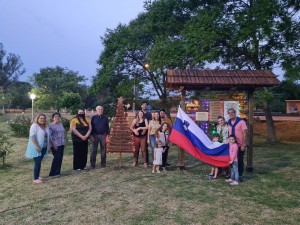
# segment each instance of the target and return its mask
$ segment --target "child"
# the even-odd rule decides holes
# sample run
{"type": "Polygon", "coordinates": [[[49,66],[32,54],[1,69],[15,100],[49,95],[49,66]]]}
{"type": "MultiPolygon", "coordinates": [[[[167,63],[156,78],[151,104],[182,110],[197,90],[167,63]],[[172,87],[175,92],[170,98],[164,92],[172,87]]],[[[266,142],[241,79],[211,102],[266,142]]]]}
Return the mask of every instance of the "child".
{"type": "MultiPolygon", "coordinates": [[[[212,166],[211,169],[211,171],[209,175],[208,174],[209,179],[216,179],[217,177],[218,171],[218,167],[216,167],[212,166]]],[[[212,140],[213,142],[217,142],[219,141],[219,137],[220,137],[218,133],[214,134],[213,133],[213,137],[212,140]]]]}
{"type": "Polygon", "coordinates": [[[156,140],[161,141],[161,144],[163,148],[162,161],[162,167],[163,171],[166,171],[167,157],[168,159],[169,142],[170,130],[169,126],[165,121],[161,126],[156,132],[156,140]]]}
{"type": "Polygon", "coordinates": [[[224,180],[232,185],[238,185],[239,174],[238,169],[238,160],[237,156],[238,152],[238,147],[236,143],[236,139],[234,135],[230,135],[229,138],[229,150],[230,160],[229,165],[231,165],[231,178],[229,179],[224,180]]]}
{"type": "Polygon", "coordinates": [[[156,169],[157,173],[160,173],[160,167],[162,164],[162,156],[163,150],[161,141],[157,140],[159,141],[156,142],[157,146],[158,147],[154,148],[154,157],[152,173],[156,172],[155,171],[156,169]]]}

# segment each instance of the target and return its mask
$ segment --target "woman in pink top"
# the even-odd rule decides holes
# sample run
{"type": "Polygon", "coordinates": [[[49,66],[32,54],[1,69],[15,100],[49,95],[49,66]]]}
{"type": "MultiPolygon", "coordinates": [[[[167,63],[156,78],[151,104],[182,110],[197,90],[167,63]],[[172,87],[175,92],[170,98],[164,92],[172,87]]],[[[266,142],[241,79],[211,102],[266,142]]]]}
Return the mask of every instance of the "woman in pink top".
{"type": "Polygon", "coordinates": [[[234,135],[230,135],[229,138],[229,150],[230,160],[229,165],[231,165],[231,178],[229,179],[224,180],[232,185],[238,185],[239,176],[238,165],[238,156],[237,158],[238,152],[238,146],[236,143],[236,139],[234,135]]]}

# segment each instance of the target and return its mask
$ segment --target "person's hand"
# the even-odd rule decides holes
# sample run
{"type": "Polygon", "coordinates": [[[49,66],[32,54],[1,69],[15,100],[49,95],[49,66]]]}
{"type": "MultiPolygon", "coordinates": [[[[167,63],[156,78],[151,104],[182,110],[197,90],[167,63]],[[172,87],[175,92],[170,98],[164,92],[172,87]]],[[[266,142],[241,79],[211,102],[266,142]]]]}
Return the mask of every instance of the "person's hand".
{"type": "Polygon", "coordinates": [[[231,165],[233,162],[231,161],[227,164],[231,165]]]}
{"type": "Polygon", "coordinates": [[[244,145],[241,146],[241,151],[244,151],[246,146],[244,145]]]}
{"type": "Polygon", "coordinates": [[[41,148],[39,146],[35,146],[36,151],[39,152],[41,151],[41,148]]]}
{"type": "Polygon", "coordinates": [[[90,139],[90,141],[93,142],[95,141],[95,139],[91,134],[90,139]]]}
{"type": "Polygon", "coordinates": [[[109,141],[109,135],[107,135],[106,138],[106,143],[110,142],[109,141]]]}
{"type": "Polygon", "coordinates": [[[147,143],[150,144],[150,140],[148,138],[147,143]]]}
{"type": "Polygon", "coordinates": [[[58,148],[56,144],[54,142],[52,145],[52,149],[56,151],[58,148]]]}
{"type": "Polygon", "coordinates": [[[138,129],[135,129],[133,130],[134,134],[138,136],[139,134],[137,130],[138,129]]]}
{"type": "Polygon", "coordinates": [[[89,137],[81,135],[81,137],[80,138],[85,141],[85,140],[89,137]]]}

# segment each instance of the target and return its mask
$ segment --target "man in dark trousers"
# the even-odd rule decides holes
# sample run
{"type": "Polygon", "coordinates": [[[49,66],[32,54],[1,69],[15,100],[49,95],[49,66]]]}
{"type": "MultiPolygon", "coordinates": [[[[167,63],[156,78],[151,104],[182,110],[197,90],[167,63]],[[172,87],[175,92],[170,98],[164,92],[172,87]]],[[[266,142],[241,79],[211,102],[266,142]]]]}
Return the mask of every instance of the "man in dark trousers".
{"type": "Polygon", "coordinates": [[[110,134],[108,117],[103,114],[105,109],[101,106],[97,106],[96,109],[97,115],[94,115],[91,120],[92,131],[91,134],[91,142],[92,140],[91,147],[90,162],[92,170],[96,165],[96,159],[98,146],[100,143],[101,163],[101,167],[105,167],[106,165],[106,144],[108,141],[108,135],[110,134]]]}

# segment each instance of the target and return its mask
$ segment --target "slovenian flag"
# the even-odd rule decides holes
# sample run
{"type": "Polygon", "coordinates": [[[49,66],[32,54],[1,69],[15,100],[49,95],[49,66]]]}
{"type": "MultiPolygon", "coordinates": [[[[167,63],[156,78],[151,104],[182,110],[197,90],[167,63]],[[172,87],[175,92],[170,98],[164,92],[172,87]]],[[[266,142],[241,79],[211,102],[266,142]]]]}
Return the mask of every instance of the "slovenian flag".
{"type": "Polygon", "coordinates": [[[169,140],[173,143],[177,145],[196,158],[200,160],[213,166],[220,167],[227,167],[230,160],[229,153],[229,145],[211,141],[201,128],[200,129],[189,116],[179,107],[176,119],[169,140]]]}

